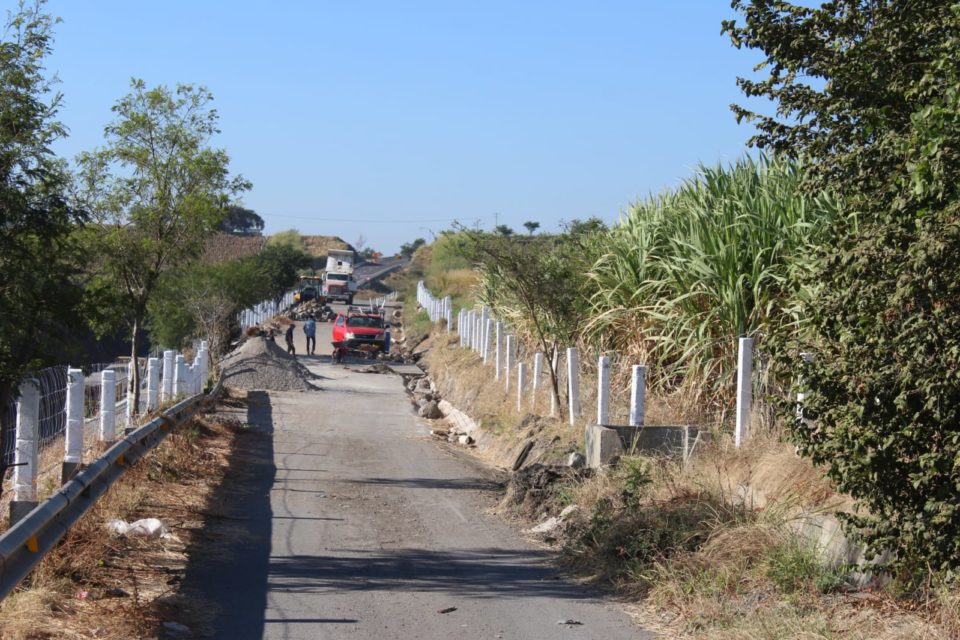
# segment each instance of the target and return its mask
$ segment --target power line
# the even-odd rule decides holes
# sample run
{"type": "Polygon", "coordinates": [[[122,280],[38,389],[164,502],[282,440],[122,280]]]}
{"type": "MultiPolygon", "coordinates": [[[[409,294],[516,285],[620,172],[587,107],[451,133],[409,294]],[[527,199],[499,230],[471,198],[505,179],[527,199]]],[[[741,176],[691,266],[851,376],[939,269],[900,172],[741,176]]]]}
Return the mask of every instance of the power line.
{"type": "Polygon", "coordinates": [[[280,218],[304,220],[323,222],[339,222],[376,223],[381,224],[396,223],[400,224],[419,223],[436,223],[440,222],[447,223],[457,219],[453,217],[440,219],[402,219],[404,220],[391,219],[387,220],[383,219],[334,218],[317,217],[307,216],[300,216],[277,214],[265,214],[264,218],[280,218]]]}

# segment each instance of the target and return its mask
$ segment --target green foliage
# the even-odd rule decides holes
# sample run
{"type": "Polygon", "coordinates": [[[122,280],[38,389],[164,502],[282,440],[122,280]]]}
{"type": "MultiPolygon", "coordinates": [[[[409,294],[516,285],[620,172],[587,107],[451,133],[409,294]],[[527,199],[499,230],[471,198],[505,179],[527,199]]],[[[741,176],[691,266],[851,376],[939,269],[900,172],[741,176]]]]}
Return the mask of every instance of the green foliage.
{"type": "Polygon", "coordinates": [[[500,224],[495,227],[495,233],[505,237],[509,237],[515,234],[513,229],[507,225],[500,224]]]}
{"type": "Polygon", "coordinates": [[[261,234],[264,227],[264,220],[255,211],[234,205],[228,207],[222,221],[219,226],[219,230],[235,235],[257,235],[261,234]]]}
{"type": "MultiPolygon", "coordinates": [[[[78,156],[78,199],[96,218],[97,224],[89,228],[85,238],[95,255],[106,257],[92,264],[97,286],[112,291],[119,302],[112,312],[127,324],[131,331],[132,357],[138,356],[139,334],[150,302],[166,272],[182,267],[200,255],[206,240],[220,224],[230,197],[250,186],[243,178],[229,176],[227,152],[209,147],[210,140],[217,132],[218,113],[209,106],[213,96],[204,88],[179,84],[174,91],[162,86],[148,90],[142,80],[133,79],[131,93],[120,99],[112,109],[117,118],[105,128],[106,146],[78,156]]],[[[129,383],[134,403],[139,400],[139,369],[134,368],[129,383]]]]}
{"type": "Polygon", "coordinates": [[[793,535],[787,542],[771,547],[768,551],[766,561],[766,577],[772,581],[779,591],[787,595],[799,592],[816,593],[827,593],[838,590],[844,583],[843,574],[823,565],[814,547],[793,535]]]}
{"type": "MultiPolygon", "coordinates": [[[[6,407],[25,372],[63,356],[63,349],[82,320],[80,309],[82,290],[75,274],[84,260],[75,241],[74,232],[84,215],[66,201],[69,179],[64,166],[49,150],[66,132],[57,119],[61,96],[55,92],[53,82],[45,77],[44,61],[51,51],[54,19],[42,12],[43,3],[29,4],[22,2],[11,15],[0,40],[0,407],[6,407]]],[[[0,424],[0,438],[9,431],[0,424]]],[[[9,450],[0,439],[0,450],[9,450]]]]}
{"type": "Polygon", "coordinates": [[[267,246],[254,259],[258,269],[265,276],[264,287],[255,294],[261,296],[256,302],[265,299],[279,300],[292,285],[296,284],[299,271],[306,268],[312,263],[309,255],[295,247],[282,243],[275,243],[267,246]]]}
{"type": "Polygon", "coordinates": [[[417,249],[426,244],[426,241],[422,238],[418,238],[411,242],[401,245],[400,251],[400,255],[406,258],[410,258],[415,253],[417,249]]]}
{"type": "Polygon", "coordinates": [[[616,468],[613,479],[621,485],[621,497],[625,505],[629,508],[638,508],[642,500],[644,491],[652,482],[652,478],[649,465],[645,459],[637,457],[623,457],[616,468]]]}
{"type": "Polygon", "coordinates": [[[747,157],[728,167],[700,168],[697,176],[674,191],[634,204],[609,235],[604,254],[592,269],[591,319],[587,333],[608,346],[651,365],[651,385],[669,388],[685,384],[710,399],[721,400],[732,395],[734,386],[736,336],[757,335],[787,327],[794,331],[802,317],[800,303],[811,296],[811,290],[801,285],[829,226],[838,213],[837,200],[827,197],[804,197],[798,189],[805,173],[799,164],[761,157],[757,162],[747,157]]]}
{"type": "Polygon", "coordinates": [[[458,240],[461,253],[479,268],[478,299],[493,310],[496,315],[511,326],[518,338],[533,344],[545,354],[554,394],[559,401],[559,389],[552,356],[560,349],[576,343],[586,317],[584,290],[587,272],[598,254],[603,232],[567,233],[552,235],[518,236],[461,229],[458,240]]]}
{"type": "Polygon", "coordinates": [[[270,235],[267,241],[268,246],[278,245],[285,246],[298,251],[305,252],[305,246],[303,238],[297,229],[289,229],[270,235]]]}
{"type": "Polygon", "coordinates": [[[527,230],[530,235],[531,235],[540,227],[540,223],[535,221],[527,221],[523,225],[527,230]]]}
{"type": "Polygon", "coordinates": [[[960,260],[960,67],[960,4],[936,0],[836,2],[818,8],[758,1],[733,3],[743,15],[743,24],[728,23],[724,26],[736,45],[761,50],[770,76],[762,81],[739,81],[746,95],[774,99],[778,114],[764,117],[737,106],[737,115],[753,119],[759,131],[754,143],[811,159],[808,188],[840,190],[861,219],[860,230],[835,225],[839,240],[827,249],[810,279],[819,287],[816,299],[804,307],[813,334],[785,337],[779,352],[788,356],[802,350],[816,352],[816,361],[800,366],[789,358],[780,363],[784,371],[800,372],[806,411],[816,428],[797,425],[794,433],[802,451],[827,469],[839,489],[857,498],[862,508],[847,520],[875,554],[890,550],[897,565],[909,573],[960,568],[960,260]]]}

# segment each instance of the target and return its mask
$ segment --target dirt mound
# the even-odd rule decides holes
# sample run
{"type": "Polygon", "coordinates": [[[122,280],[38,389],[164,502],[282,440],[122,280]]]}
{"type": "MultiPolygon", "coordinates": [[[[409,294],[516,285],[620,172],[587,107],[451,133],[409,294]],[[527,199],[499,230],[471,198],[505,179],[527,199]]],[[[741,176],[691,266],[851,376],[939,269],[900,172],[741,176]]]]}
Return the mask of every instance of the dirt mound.
{"type": "Polygon", "coordinates": [[[222,365],[222,373],[225,387],[248,390],[298,391],[316,389],[309,381],[317,377],[273,341],[260,337],[252,337],[224,359],[222,365]]]}
{"type": "Polygon", "coordinates": [[[511,476],[507,491],[499,507],[511,513],[534,520],[558,511],[566,506],[563,495],[564,485],[569,486],[582,480],[589,472],[568,467],[534,463],[517,471],[511,476]]]}

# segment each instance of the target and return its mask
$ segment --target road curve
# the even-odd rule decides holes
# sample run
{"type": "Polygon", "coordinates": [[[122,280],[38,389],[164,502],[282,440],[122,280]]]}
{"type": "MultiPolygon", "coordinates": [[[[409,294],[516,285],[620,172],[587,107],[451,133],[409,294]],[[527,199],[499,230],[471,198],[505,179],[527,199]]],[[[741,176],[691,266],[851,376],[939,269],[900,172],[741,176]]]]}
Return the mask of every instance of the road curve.
{"type": "MultiPolygon", "coordinates": [[[[185,578],[184,591],[215,602],[220,610],[211,624],[216,639],[414,638],[601,639],[649,638],[618,607],[563,579],[551,564],[550,554],[522,539],[515,530],[485,511],[494,503],[496,485],[489,472],[462,454],[444,450],[428,437],[428,428],[415,417],[398,376],[359,372],[360,366],[335,366],[324,355],[300,359],[321,376],[321,391],[298,393],[253,393],[245,420],[262,433],[249,448],[236,454],[243,463],[217,497],[226,525],[223,547],[193,556],[185,578]],[[580,624],[557,624],[570,619],[580,624]]],[[[320,349],[329,350],[329,325],[321,325],[320,349]]]]}

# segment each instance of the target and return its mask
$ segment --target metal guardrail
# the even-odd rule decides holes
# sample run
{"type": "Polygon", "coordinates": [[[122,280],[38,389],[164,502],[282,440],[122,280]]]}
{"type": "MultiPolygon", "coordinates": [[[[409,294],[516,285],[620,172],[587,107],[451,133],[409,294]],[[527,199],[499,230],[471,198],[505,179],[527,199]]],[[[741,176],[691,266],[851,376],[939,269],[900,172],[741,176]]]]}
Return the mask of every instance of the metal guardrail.
{"type": "Polygon", "coordinates": [[[50,497],[37,506],[0,537],[0,599],[6,597],[30,572],[80,518],[123,474],[128,468],[160,443],[169,431],[194,415],[204,398],[214,396],[219,388],[219,383],[210,396],[199,394],[181,401],[147,424],[137,428],[109,448],[102,456],[92,463],[50,497]]]}

